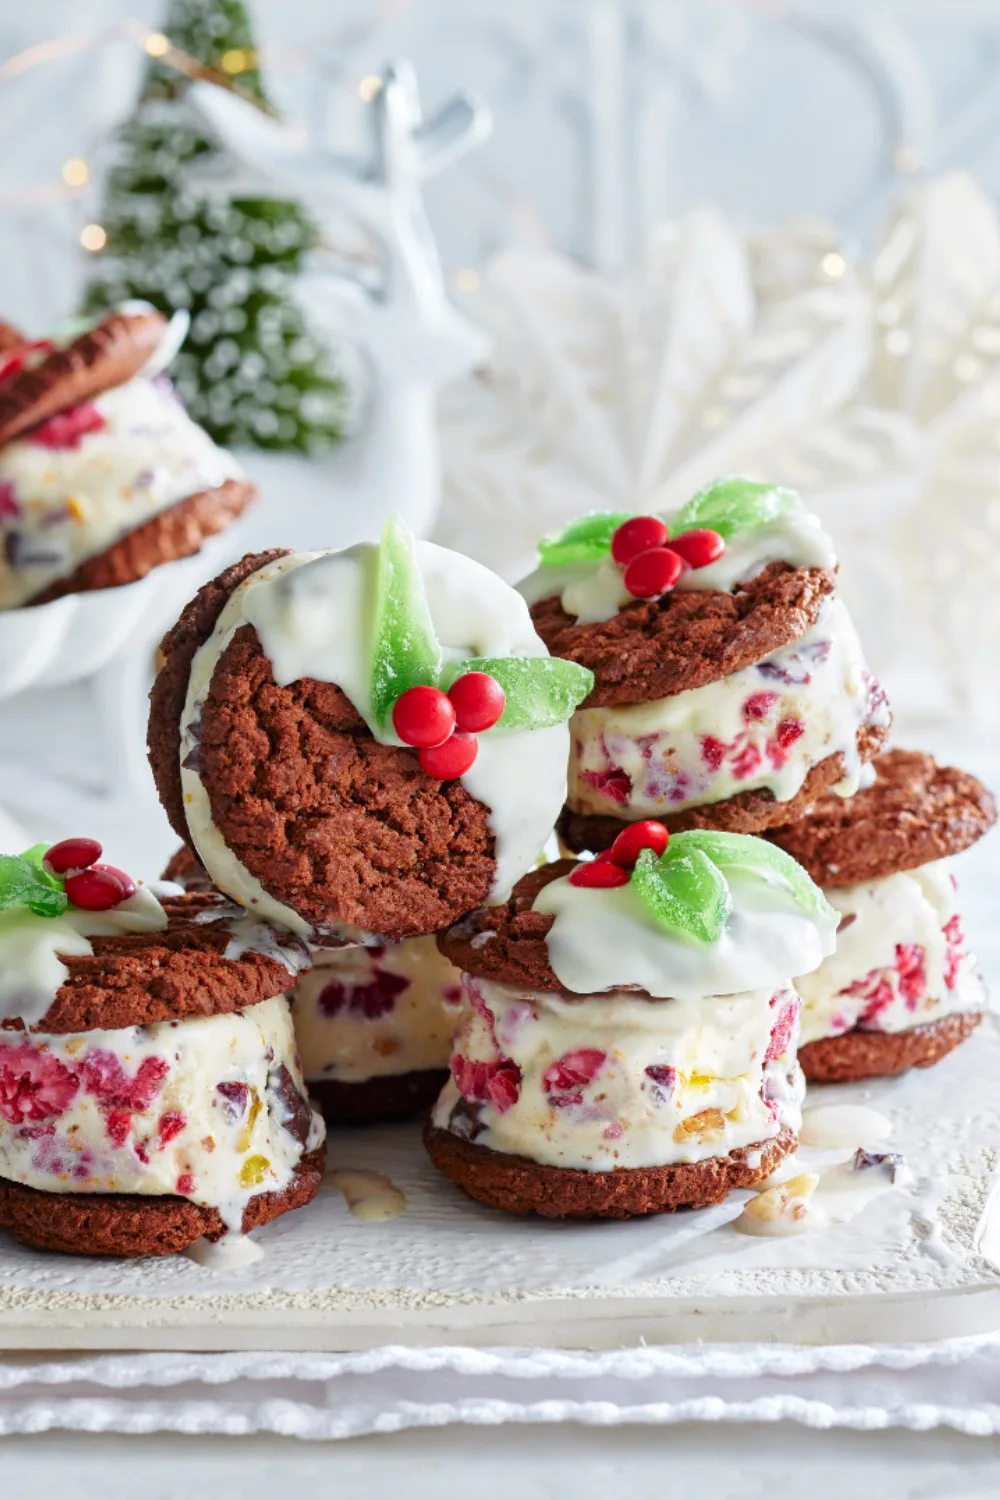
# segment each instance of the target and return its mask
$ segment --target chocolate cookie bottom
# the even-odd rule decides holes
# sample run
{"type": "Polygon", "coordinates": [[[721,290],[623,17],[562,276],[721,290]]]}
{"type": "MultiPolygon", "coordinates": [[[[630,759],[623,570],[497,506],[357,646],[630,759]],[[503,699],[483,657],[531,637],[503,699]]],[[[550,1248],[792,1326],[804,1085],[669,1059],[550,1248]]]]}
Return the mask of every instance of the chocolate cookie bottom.
{"type": "Polygon", "coordinates": [[[448,1069],[425,1069],[394,1075],[385,1075],[357,1082],[344,1082],[333,1080],[306,1080],[311,1100],[329,1124],[370,1124],[402,1120],[423,1114],[432,1107],[448,1078],[448,1069]]]}
{"type": "Polygon", "coordinates": [[[453,1183],[478,1202],[515,1214],[537,1213],[545,1218],[620,1219],[722,1203],[733,1189],[757,1187],[798,1144],[794,1133],[786,1127],[773,1139],[735,1150],[728,1155],[691,1163],[596,1172],[550,1166],[465,1141],[440,1128],[428,1124],[423,1139],[433,1162],[453,1183]]]}
{"type": "MultiPolygon", "coordinates": [[[[812,767],[798,793],[788,801],[778,802],[767,789],[742,791],[724,800],[691,806],[677,812],[642,812],[636,817],[647,818],[654,817],[665,824],[671,832],[702,828],[745,834],[758,834],[774,826],[790,824],[807,815],[815,802],[843,779],[847,769],[844,756],[839,753],[829,756],[812,767]]],[[[573,853],[598,852],[609,847],[630,820],[612,815],[576,813],[565,807],[556,826],[562,845],[573,853]]],[[[858,732],[857,742],[862,761],[869,762],[880,750],[887,731],[869,725],[858,732]]]]}
{"type": "MultiPolygon", "coordinates": [[[[181,1197],[123,1194],[49,1193],[0,1178],[0,1227],[9,1229],[18,1241],[33,1248],[79,1255],[102,1255],[128,1257],[173,1255],[184,1250],[202,1236],[215,1242],[227,1231],[218,1211],[181,1197]]],[[[242,1228],[245,1233],[313,1200],[322,1182],[325,1154],[322,1145],[302,1158],[289,1185],[281,1191],[261,1193],[250,1200],[244,1210],[242,1228]]]]}
{"type": "Polygon", "coordinates": [[[809,1083],[851,1082],[874,1077],[898,1075],[912,1068],[931,1067],[966,1039],[980,1023],[981,1012],[948,1014],[935,1021],[897,1032],[883,1032],[855,1029],[834,1037],[821,1038],[798,1047],[798,1059],[809,1083]]]}
{"type": "Polygon", "coordinates": [[[231,479],[218,486],[186,497],[155,515],[102,552],[84,561],[70,574],[55,581],[27,602],[31,606],[44,604],[68,594],[120,587],[139,580],[159,566],[197,553],[208,538],[223,530],[241,515],[254,498],[256,491],[249,482],[231,479]]]}

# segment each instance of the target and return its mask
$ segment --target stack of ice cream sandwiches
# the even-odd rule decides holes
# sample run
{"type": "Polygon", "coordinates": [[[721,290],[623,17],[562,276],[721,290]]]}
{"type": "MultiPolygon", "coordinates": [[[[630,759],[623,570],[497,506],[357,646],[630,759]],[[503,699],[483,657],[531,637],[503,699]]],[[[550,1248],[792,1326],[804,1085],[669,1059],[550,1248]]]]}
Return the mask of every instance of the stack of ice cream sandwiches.
{"type": "Polygon", "coordinates": [[[160,565],[190,555],[240,515],[256,493],[237,462],[187,416],[164,373],[187,329],[186,314],[168,321],[147,303],[129,303],[93,323],[76,323],[47,338],[31,341],[6,324],[0,333],[0,611],[43,604],[61,597],[133,583],[160,565]]]}
{"type": "Polygon", "coordinates": [[[380,541],[338,553],[250,555],[201,591],[163,642],[163,665],[151,696],[150,757],[163,805],[187,852],[173,860],[166,877],[215,889],[307,942],[314,965],[291,993],[299,1051],[311,1094],[330,1122],[389,1120],[428,1109],[447,1078],[452,1035],[464,1012],[461,976],[438,947],[434,935],[485,901],[505,899],[546,843],[565,797],[569,715],[592,686],[587,669],[550,659],[520,594],[475,562],[427,543],[417,543],[393,520],[380,541]]]}
{"type": "Polygon", "coordinates": [[[163,897],[100,860],[101,846],[90,838],[77,838],[0,858],[0,1224],[29,1246],[80,1254],[167,1255],[227,1237],[232,1244],[250,1230],[311,1200],[322,1178],[324,1127],[305,1094],[285,992],[307,960],[304,946],[212,893],[163,897]]]}
{"type": "Polygon", "coordinates": [[[792,491],[737,478],[712,483],[672,516],[586,516],[540,546],[539,567],[522,585],[540,633],[551,649],[592,669],[595,689],[573,717],[568,799],[558,827],[565,846],[574,853],[606,850],[625,826],[653,817],[672,830],[698,827],[763,835],[796,857],[841,913],[837,952],[803,982],[803,1068],[816,1080],[855,1079],[933,1063],[975,1027],[984,1001],[974,961],[964,948],[953,875],[941,861],[975,842],[996,821],[994,799],[974,777],[918,753],[884,749],[891,719],[885,693],[867,670],[855,630],[836,589],[836,562],[830,540],[792,491]]]}

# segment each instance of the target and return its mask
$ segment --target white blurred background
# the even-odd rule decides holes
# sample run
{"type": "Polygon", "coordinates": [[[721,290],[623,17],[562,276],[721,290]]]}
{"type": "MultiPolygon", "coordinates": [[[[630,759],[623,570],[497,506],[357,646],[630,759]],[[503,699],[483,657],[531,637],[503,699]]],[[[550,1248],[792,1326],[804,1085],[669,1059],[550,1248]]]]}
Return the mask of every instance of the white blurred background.
{"type": "MultiPolygon", "coordinates": [[[[408,55],[419,69],[425,101],[432,105],[459,85],[482,90],[497,117],[493,140],[430,188],[429,205],[446,264],[453,272],[479,265],[500,246],[552,244],[599,266],[616,266],[635,252],[649,226],[709,201],[742,229],[763,229],[794,219],[825,218],[860,248],[871,245],[900,186],[959,165],[973,171],[988,192],[1000,192],[1000,7],[992,0],[797,0],[370,0],[256,0],[253,9],[268,84],[282,110],[315,123],[321,115],[346,145],[362,127],[358,85],[389,56],[408,55]]],[[[129,18],[155,28],[164,12],[157,0],[8,0],[0,9],[0,214],[0,310],[39,328],[73,304],[83,273],[78,237],[98,202],[102,143],[135,100],[144,60],[138,47],[122,37],[129,18]],[[79,157],[94,165],[90,185],[53,204],[64,163],[79,157]]]]}

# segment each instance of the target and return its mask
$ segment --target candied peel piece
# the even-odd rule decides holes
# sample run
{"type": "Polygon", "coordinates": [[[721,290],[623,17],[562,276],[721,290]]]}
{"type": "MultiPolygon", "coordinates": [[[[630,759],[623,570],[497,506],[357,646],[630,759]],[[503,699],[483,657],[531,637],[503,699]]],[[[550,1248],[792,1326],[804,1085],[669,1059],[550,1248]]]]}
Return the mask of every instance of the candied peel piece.
{"type": "Polygon", "coordinates": [[[720,1109],[712,1107],[701,1111],[682,1120],[675,1128],[673,1134],[676,1141],[681,1142],[694,1138],[704,1141],[718,1140],[725,1134],[726,1118],[720,1109]]]}

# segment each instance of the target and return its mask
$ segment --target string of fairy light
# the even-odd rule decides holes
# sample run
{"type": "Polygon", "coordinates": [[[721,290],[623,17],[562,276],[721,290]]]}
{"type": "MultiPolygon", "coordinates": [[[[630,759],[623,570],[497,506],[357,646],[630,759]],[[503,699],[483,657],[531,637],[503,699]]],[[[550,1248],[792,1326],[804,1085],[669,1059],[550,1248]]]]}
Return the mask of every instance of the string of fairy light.
{"type": "MultiPolygon", "coordinates": [[[[223,53],[216,68],[205,65],[176,45],[165,33],[150,30],[139,21],[128,19],[102,32],[81,36],[56,37],[25,49],[0,63],[0,85],[37,67],[125,39],[138,46],[147,56],[189,78],[207,81],[238,94],[271,116],[276,112],[240,87],[239,76],[258,66],[258,52],[251,48],[233,48],[223,53]]],[[[85,193],[92,181],[92,165],[85,154],[77,154],[64,160],[59,179],[52,179],[0,196],[0,208],[8,210],[72,200],[85,193]]],[[[548,243],[548,234],[531,205],[505,183],[493,179],[487,187],[505,201],[508,209],[538,241],[548,243]]],[[[371,73],[359,74],[342,68],[339,84],[348,88],[365,104],[372,104],[383,85],[381,76],[371,73]]],[[[100,221],[85,222],[78,234],[79,244],[87,253],[97,255],[108,245],[108,233],[100,221]]],[[[453,274],[454,285],[462,292],[476,291],[480,284],[479,272],[466,266],[453,274]]]]}

